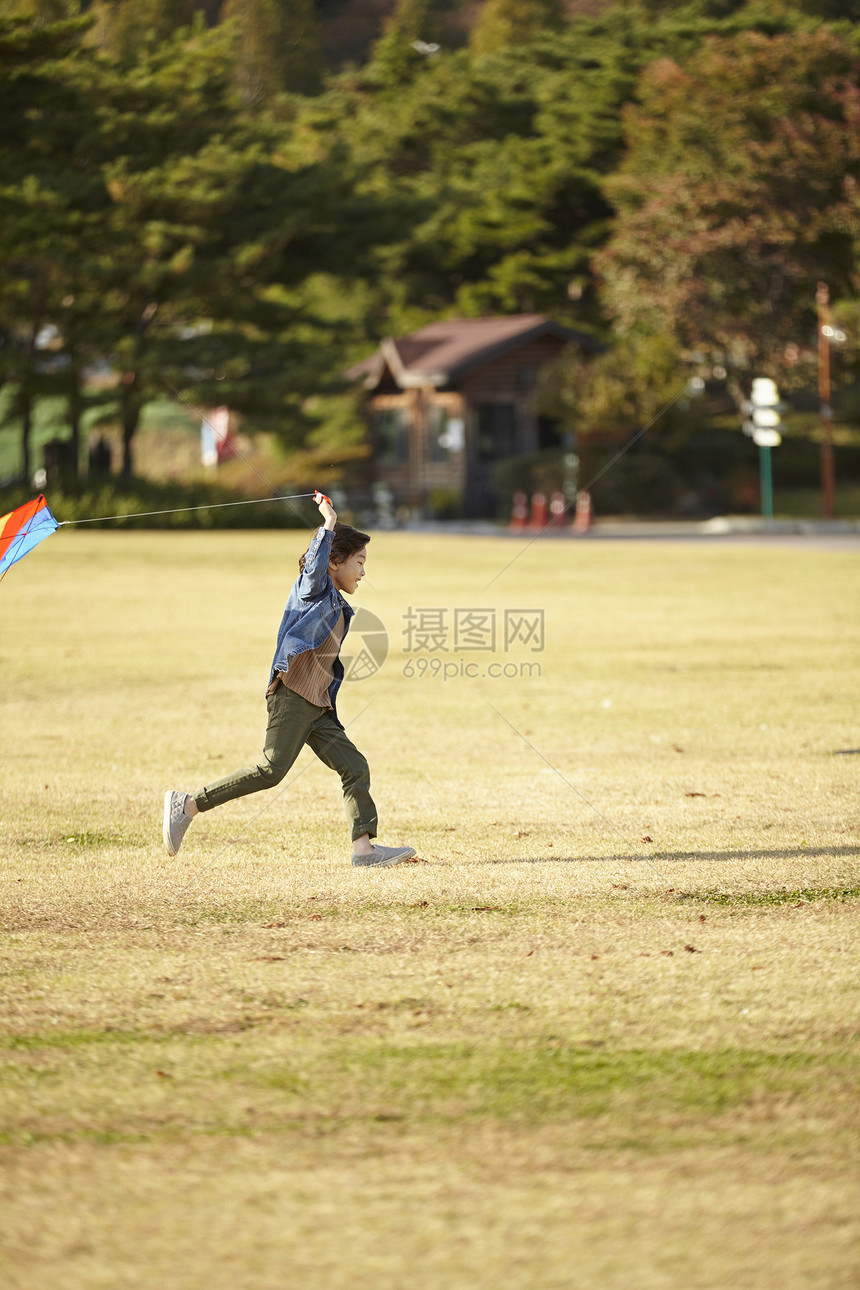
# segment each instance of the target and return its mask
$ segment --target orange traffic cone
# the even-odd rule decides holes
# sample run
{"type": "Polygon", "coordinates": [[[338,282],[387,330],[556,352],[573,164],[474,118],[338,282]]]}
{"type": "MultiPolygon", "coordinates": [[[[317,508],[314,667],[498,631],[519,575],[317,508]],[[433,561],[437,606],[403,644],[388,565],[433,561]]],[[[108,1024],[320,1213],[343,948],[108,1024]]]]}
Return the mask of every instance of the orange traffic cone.
{"type": "Polygon", "coordinates": [[[574,532],[581,533],[587,532],[592,522],[592,505],[590,493],[586,490],[580,490],[577,494],[575,516],[573,527],[574,532]]]}
{"type": "Polygon", "coordinates": [[[513,501],[511,517],[509,527],[513,531],[519,531],[525,528],[528,517],[528,502],[527,495],[523,492],[515,492],[513,496],[513,501]]]}
{"type": "Polygon", "coordinates": [[[546,495],[539,491],[532,494],[531,507],[530,528],[539,530],[544,528],[547,523],[547,510],[546,495]]]}

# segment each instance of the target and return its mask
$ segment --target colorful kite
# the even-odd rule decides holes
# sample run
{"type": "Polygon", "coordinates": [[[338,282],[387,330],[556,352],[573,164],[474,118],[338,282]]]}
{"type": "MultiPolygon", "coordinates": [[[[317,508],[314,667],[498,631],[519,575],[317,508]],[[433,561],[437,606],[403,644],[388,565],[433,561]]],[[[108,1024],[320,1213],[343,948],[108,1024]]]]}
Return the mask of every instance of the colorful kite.
{"type": "Polygon", "coordinates": [[[52,513],[44,496],[40,494],[37,498],[0,517],[0,579],[8,569],[41,542],[55,532],[59,525],[52,513]]]}
{"type": "MultiPolygon", "coordinates": [[[[270,497],[144,512],[126,512],[116,515],[74,520],[56,521],[43,495],[0,517],[0,581],[12,565],[21,559],[60,527],[75,525],[171,514],[280,501],[290,501],[318,495],[314,493],[283,495],[274,490],[270,497]]],[[[330,499],[319,493],[330,504],[330,499]]]]}

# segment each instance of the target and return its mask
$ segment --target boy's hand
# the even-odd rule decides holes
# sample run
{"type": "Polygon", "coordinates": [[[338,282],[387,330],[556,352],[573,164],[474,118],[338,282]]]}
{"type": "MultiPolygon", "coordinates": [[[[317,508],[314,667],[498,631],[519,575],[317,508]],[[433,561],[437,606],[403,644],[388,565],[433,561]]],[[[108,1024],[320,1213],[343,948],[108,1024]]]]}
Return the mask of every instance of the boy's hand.
{"type": "Polygon", "coordinates": [[[314,494],[314,501],[318,506],[321,514],[324,520],[324,528],[333,530],[337,516],[329,498],[324,494],[317,490],[314,494]]]}

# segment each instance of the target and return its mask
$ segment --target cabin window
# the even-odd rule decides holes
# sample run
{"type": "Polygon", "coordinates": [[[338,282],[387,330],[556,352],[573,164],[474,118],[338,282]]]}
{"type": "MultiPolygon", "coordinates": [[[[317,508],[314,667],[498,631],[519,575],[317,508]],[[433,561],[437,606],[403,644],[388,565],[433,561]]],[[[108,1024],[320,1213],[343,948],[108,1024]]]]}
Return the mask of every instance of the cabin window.
{"type": "Polygon", "coordinates": [[[427,417],[428,457],[432,462],[447,462],[450,458],[450,453],[447,441],[448,415],[446,407],[436,404],[427,407],[427,417]]]}
{"type": "Polygon", "coordinates": [[[476,405],[477,437],[477,451],[479,460],[489,462],[515,455],[517,451],[516,430],[516,414],[515,405],[508,403],[488,403],[476,405]]]}
{"type": "Polygon", "coordinates": [[[540,414],[538,418],[538,446],[540,450],[556,449],[563,446],[563,434],[561,424],[555,419],[540,414]]]}
{"type": "Polygon", "coordinates": [[[405,408],[396,407],[375,410],[373,416],[373,424],[376,460],[381,464],[388,465],[404,464],[409,461],[409,445],[410,425],[408,413],[405,408]]]}

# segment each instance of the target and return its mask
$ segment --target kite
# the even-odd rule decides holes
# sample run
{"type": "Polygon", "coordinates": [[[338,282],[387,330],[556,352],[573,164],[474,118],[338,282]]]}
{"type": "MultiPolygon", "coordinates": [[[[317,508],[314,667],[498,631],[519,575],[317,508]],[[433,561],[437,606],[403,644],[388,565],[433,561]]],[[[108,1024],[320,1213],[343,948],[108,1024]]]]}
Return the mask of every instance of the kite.
{"type": "Polygon", "coordinates": [[[0,579],[4,576],[10,567],[58,529],[59,525],[51,511],[44,496],[40,494],[37,498],[0,517],[0,579]]]}

